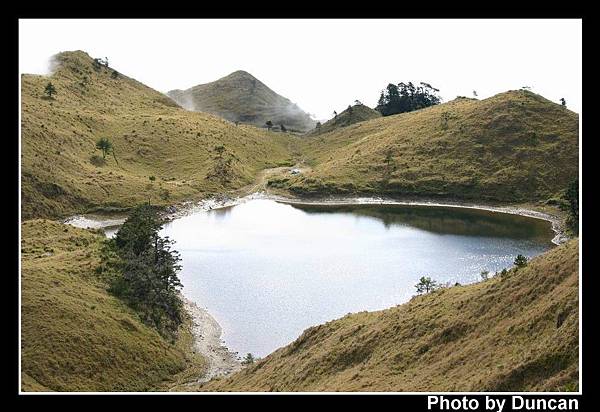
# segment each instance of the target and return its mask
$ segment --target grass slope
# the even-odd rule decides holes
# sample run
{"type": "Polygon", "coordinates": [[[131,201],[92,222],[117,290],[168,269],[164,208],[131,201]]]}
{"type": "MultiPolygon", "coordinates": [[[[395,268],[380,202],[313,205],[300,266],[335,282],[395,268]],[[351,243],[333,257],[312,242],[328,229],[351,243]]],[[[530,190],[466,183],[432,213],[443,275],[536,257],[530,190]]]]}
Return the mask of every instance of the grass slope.
{"type": "MultiPolygon", "coordinates": [[[[65,52],[56,56],[56,69],[51,76],[22,75],[22,218],[58,218],[99,208],[125,208],[149,199],[156,204],[167,204],[240,188],[252,183],[261,169],[303,161],[311,167],[298,176],[272,176],[271,186],[303,196],[346,194],[434,197],[497,202],[523,202],[543,200],[553,197],[578,174],[578,115],[531,92],[511,91],[484,100],[462,99],[414,112],[353,123],[373,114],[365,106],[356,106],[351,116],[347,111],[339,115],[337,124],[323,125],[321,133],[299,138],[287,133],[271,133],[246,125],[238,126],[212,115],[187,111],[179,107],[169,98],[122,74],[113,79],[111,68],[94,69],[91,58],[83,52],[65,52]],[[214,147],[223,144],[233,160],[230,181],[224,184],[208,177],[216,166],[214,147]],[[111,157],[99,162],[95,142],[101,137],[109,137],[114,143],[118,163],[111,157]],[[43,90],[48,81],[52,81],[58,92],[55,99],[44,99],[43,90]]],[[[234,78],[247,76],[233,73],[234,78]]]]}
{"type": "MultiPolygon", "coordinates": [[[[113,69],[95,68],[89,55],[79,51],[58,54],[52,76],[22,75],[21,188],[23,219],[63,217],[97,208],[125,208],[150,199],[155,204],[166,204],[236,189],[252,183],[263,168],[305,162],[301,176],[269,176],[271,185],[299,195],[358,194],[437,197],[497,202],[540,201],[554,196],[578,174],[578,115],[528,91],[510,91],[484,100],[462,99],[415,112],[355,122],[359,116],[338,115],[339,123],[329,130],[299,138],[283,133],[269,133],[248,125],[237,126],[214,115],[185,111],[168,97],[124,75],[113,76],[113,69]],[[223,184],[209,177],[216,163],[213,147],[223,144],[233,160],[229,183],[223,184]],[[113,140],[118,164],[112,157],[100,162],[94,143],[102,136],[113,140]],[[50,80],[58,90],[55,99],[45,99],[43,89],[50,80]]],[[[577,362],[577,240],[533,260],[528,268],[480,284],[446,289],[385,311],[356,314],[307,330],[295,343],[279,350],[262,361],[229,379],[209,383],[202,390],[559,390],[576,388],[577,362]]],[[[106,286],[93,270],[99,258],[100,235],[44,220],[22,222],[22,389],[27,390],[120,390],[179,389],[203,370],[202,359],[189,357],[191,337],[185,330],[176,344],[168,343],[154,331],[144,326],[123,303],[106,293],[106,286]]],[[[236,72],[230,87],[243,89],[246,74],[236,72]]],[[[265,96],[264,107],[274,107],[265,96]]]]}
{"type": "Polygon", "coordinates": [[[241,187],[253,181],[258,171],[289,159],[287,135],[267,132],[248,126],[237,126],[210,114],[189,112],[179,107],[168,97],[122,74],[113,79],[111,68],[94,69],[92,59],[83,51],[59,53],[55,58],[56,68],[51,76],[23,75],[21,79],[22,106],[21,110],[22,214],[24,219],[37,217],[57,218],[99,207],[110,208],[128,207],[149,199],[156,204],[165,204],[241,187]],[[207,178],[215,164],[213,148],[222,143],[233,158],[231,181],[223,186],[219,181],[207,178]],[[113,142],[118,163],[110,156],[104,165],[91,157],[100,155],[94,144],[101,137],[107,137],[113,142]],[[50,80],[58,90],[55,99],[46,99],[43,93],[45,86],[50,80]]]}
{"type": "Polygon", "coordinates": [[[578,376],[578,238],[532,260],[527,267],[477,284],[447,288],[427,295],[415,297],[408,303],[382,311],[357,313],[308,329],[293,343],[278,350],[257,363],[228,378],[210,382],[199,388],[206,391],[544,391],[577,390],[578,376]]]}
{"type": "Polygon", "coordinates": [[[498,202],[523,202],[549,199],[565,187],[578,174],[578,115],[533,93],[526,91],[510,91],[482,100],[460,98],[450,102],[421,110],[362,122],[305,139],[300,148],[312,170],[293,178],[274,178],[271,185],[289,190],[299,195],[358,194],[379,194],[400,197],[412,196],[469,199],[498,202]]]}
{"type": "Polygon", "coordinates": [[[141,323],[137,315],[118,299],[108,294],[104,283],[93,271],[99,261],[100,247],[103,235],[46,220],[33,220],[22,223],[21,322],[21,343],[22,391],[144,391],[163,387],[165,381],[184,374],[189,369],[200,372],[199,359],[188,359],[189,350],[183,347],[190,338],[188,330],[181,330],[181,339],[174,344],[167,342],[154,330],[141,323]]]}
{"type": "Polygon", "coordinates": [[[337,129],[368,120],[381,117],[381,114],[375,110],[363,104],[357,104],[345,110],[336,117],[329,120],[321,125],[321,127],[310,132],[310,135],[327,133],[337,129]]]}
{"type": "Polygon", "coordinates": [[[310,116],[286,98],[276,93],[252,75],[244,71],[236,71],[222,78],[210,83],[198,85],[186,90],[173,90],[167,93],[183,107],[191,110],[212,113],[234,122],[238,121],[260,127],[264,127],[266,121],[270,120],[277,126],[282,124],[289,130],[305,131],[314,127],[315,123],[310,116]]]}

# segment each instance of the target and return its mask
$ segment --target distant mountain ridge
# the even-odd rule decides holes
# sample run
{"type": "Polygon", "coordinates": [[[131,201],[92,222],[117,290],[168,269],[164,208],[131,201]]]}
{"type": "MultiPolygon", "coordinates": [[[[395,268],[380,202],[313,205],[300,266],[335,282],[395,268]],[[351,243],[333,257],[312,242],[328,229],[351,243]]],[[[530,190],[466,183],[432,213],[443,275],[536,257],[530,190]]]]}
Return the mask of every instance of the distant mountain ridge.
{"type": "Polygon", "coordinates": [[[171,90],[166,94],[187,110],[205,112],[220,116],[230,121],[250,124],[261,127],[269,120],[276,126],[283,124],[287,130],[306,131],[312,129],[316,123],[310,116],[299,107],[288,99],[278,94],[248,72],[239,70],[213,82],[198,85],[185,90],[171,90]]]}

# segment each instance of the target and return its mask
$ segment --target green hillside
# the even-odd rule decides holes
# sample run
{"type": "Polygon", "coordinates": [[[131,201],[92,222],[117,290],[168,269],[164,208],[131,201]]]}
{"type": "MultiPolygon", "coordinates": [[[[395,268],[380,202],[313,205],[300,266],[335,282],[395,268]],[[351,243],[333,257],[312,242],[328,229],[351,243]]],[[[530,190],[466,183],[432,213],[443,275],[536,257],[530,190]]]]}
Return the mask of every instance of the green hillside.
{"type": "Polygon", "coordinates": [[[211,113],[232,121],[250,124],[260,127],[264,127],[265,123],[270,120],[273,124],[278,126],[282,124],[289,130],[304,131],[314,128],[315,123],[310,116],[286,98],[279,95],[249,73],[240,70],[232,73],[227,76],[210,83],[198,85],[186,90],[173,90],[167,93],[182,106],[190,110],[211,113]]]}
{"type": "Polygon", "coordinates": [[[276,351],[257,363],[227,378],[211,381],[197,389],[205,391],[552,391],[577,390],[578,374],[578,238],[533,259],[527,266],[476,284],[441,289],[427,295],[415,297],[407,303],[381,311],[350,314],[340,319],[309,328],[293,343],[276,351]]]}
{"type": "Polygon", "coordinates": [[[271,185],[301,196],[309,196],[365,194],[401,197],[413,196],[500,202],[520,202],[546,200],[565,188],[578,174],[578,114],[529,91],[508,91],[481,101],[463,98],[417,111],[374,119],[303,139],[301,150],[306,161],[313,168],[295,177],[272,177],[271,185]]]}
{"type": "Polygon", "coordinates": [[[149,199],[155,204],[170,204],[175,201],[207,196],[251,183],[259,170],[288,160],[288,136],[280,133],[270,133],[245,125],[236,126],[210,114],[189,112],[179,107],[168,97],[120,73],[115,77],[113,69],[104,67],[95,68],[91,57],[82,51],[61,53],[55,57],[56,70],[51,76],[23,75],[21,79],[22,95],[21,117],[22,213],[24,219],[36,217],[57,218],[99,207],[108,208],[128,207],[149,199]],[[224,157],[232,160],[226,182],[211,176],[218,167],[214,147],[225,145],[224,157]],[[114,145],[116,160],[110,155],[103,162],[101,152],[95,149],[95,142],[102,137],[108,137],[114,145]],[[44,87],[51,81],[57,91],[52,100],[44,96],[44,87]]]}

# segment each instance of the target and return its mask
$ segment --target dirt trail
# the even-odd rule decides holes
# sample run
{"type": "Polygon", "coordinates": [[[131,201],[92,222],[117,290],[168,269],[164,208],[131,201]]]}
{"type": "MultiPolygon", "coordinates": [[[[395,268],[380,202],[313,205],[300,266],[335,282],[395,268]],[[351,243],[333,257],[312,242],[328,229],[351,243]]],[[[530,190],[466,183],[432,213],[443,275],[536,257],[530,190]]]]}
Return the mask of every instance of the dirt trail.
{"type": "Polygon", "coordinates": [[[268,192],[267,183],[270,177],[277,175],[289,175],[292,169],[298,169],[301,173],[305,173],[310,169],[304,164],[304,160],[292,166],[288,166],[265,169],[259,172],[255,182],[251,184],[240,189],[239,194],[246,195],[259,192],[268,192]]]}
{"type": "MultiPolygon", "coordinates": [[[[303,161],[291,167],[280,167],[265,169],[258,173],[255,182],[224,196],[207,199],[199,202],[187,202],[164,216],[169,220],[184,216],[199,211],[205,211],[223,207],[232,206],[254,198],[270,199],[285,203],[336,205],[345,204],[389,204],[458,207],[478,209],[521,215],[542,219],[552,222],[552,227],[555,232],[553,243],[560,244],[569,238],[564,232],[562,221],[559,217],[538,211],[516,206],[489,206],[469,204],[461,202],[440,203],[426,200],[418,201],[386,199],[378,197],[332,197],[309,200],[269,193],[267,183],[270,178],[276,175],[289,176],[291,169],[299,169],[301,174],[311,170],[303,161]]],[[[195,350],[206,358],[208,365],[206,375],[186,384],[190,386],[206,382],[216,377],[224,376],[238,371],[243,368],[236,354],[228,350],[221,340],[222,329],[218,323],[206,310],[199,307],[192,301],[184,299],[185,310],[192,316],[195,350]]],[[[94,219],[80,216],[76,216],[64,222],[77,226],[106,228],[109,224],[114,224],[116,220],[94,219]]]]}
{"type": "Polygon", "coordinates": [[[243,188],[241,191],[243,193],[249,194],[257,192],[266,191],[267,189],[267,182],[269,178],[275,175],[283,173],[290,170],[290,167],[276,167],[278,168],[263,169],[258,175],[255,183],[252,184],[243,188]]]}

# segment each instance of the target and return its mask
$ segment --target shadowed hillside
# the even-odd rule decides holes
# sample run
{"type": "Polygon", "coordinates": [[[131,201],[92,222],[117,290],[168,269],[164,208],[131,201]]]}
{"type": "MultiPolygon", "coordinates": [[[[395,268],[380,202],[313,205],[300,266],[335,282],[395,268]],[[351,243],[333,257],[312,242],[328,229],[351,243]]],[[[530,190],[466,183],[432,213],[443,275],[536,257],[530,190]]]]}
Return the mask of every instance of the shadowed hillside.
{"type": "Polygon", "coordinates": [[[522,202],[548,199],[564,189],[578,174],[578,115],[536,94],[526,91],[508,91],[481,101],[463,98],[417,111],[379,118],[323,133],[303,140],[302,151],[312,170],[297,176],[284,179],[274,178],[270,185],[288,190],[299,195],[312,196],[335,194],[369,194],[401,197],[412,196],[464,199],[476,199],[480,201],[522,202]]]}
{"type": "Polygon", "coordinates": [[[310,116],[289,100],[279,95],[250,74],[244,71],[237,71],[227,76],[210,83],[198,85],[186,90],[173,90],[167,93],[183,107],[189,110],[211,113],[232,121],[250,124],[260,127],[264,127],[265,123],[270,120],[276,126],[283,124],[287,130],[304,131],[314,128],[315,123],[310,116]]]}
{"type": "Polygon", "coordinates": [[[107,208],[127,207],[149,200],[154,204],[169,204],[179,200],[199,197],[240,187],[253,182],[257,171],[288,160],[288,137],[278,133],[269,133],[246,125],[236,126],[210,114],[189,112],[179,107],[168,97],[110,68],[94,64],[93,59],[82,51],[61,53],[54,57],[56,69],[51,76],[23,75],[21,79],[22,95],[21,143],[22,147],[22,218],[45,217],[56,218],[98,207],[107,208]],[[111,154],[104,160],[101,152],[95,148],[96,141],[104,136],[114,145],[115,158],[111,154]],[[51,99],[44,95],[44,90],[49,81],[55,86],[56,93],[51,99]],[[224,154],[216,154],[215,147],[224,145],[224,154]]]}
{"type": "Polygon", "coordinates": [[[441,289],[427,295],[415,297],[409,302],[383,311],[350,314],[340,319],[307,329],[297,340],[231,377],[211,382],[198,389],[208,391],[541,391],[578,390],[578,238],[533,259],[526,267],[475,284],[441,289]]]}

